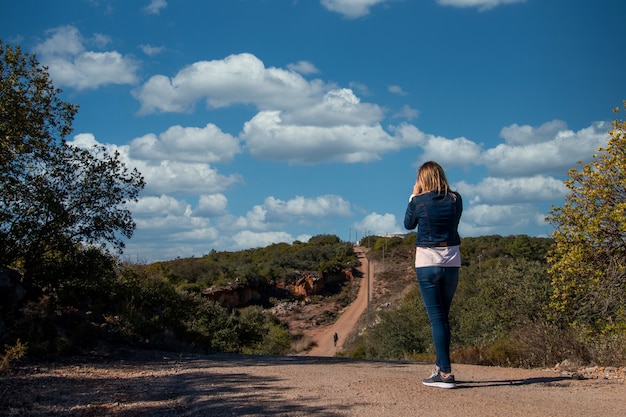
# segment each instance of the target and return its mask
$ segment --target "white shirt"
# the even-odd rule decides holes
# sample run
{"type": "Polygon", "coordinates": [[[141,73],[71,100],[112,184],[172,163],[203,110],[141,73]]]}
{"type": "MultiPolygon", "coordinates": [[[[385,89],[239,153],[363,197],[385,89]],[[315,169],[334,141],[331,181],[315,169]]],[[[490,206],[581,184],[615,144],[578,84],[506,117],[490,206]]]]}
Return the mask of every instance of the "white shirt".
{"type": "Polygon", "coordinates": [[[416,268],[421,267],[433,266],[448,267],[461,267],[461,255],[459,246],[439,247],[420,247],[416,247],[415,266],[416,268]]]}

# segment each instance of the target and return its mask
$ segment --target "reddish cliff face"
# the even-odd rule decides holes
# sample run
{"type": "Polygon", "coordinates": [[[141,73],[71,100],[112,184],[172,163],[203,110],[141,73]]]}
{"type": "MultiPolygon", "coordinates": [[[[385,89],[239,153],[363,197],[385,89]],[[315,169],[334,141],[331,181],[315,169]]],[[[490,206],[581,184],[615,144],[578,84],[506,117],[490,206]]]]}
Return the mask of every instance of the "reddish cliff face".
{"type": "Polygon", "coordinates": [[[251,304],[257,301],[261,300],[262,295],[260,291],[244,285],[236,285],[238,286],[216,288],[212,287],[206,289],[202,291],[202,295],[215,301],[225,307],[240,307],[251,304]]]}
{"type": "MultiPolygon", "coordinates": [[[[289,281],[283,285],[270,285],[265,291],[271,293],[275,293],[277,289],[282,290],[287,290],[288,294],[295,298],[304,298],[323,293],[327,285],[334,283],[340,283],[346,281],[351,281],[354,277],[351,270],[344,270],[338,273],[326,275],[313,271],[303,272],[299,272],[289,281]]],[[[211,287],[202,291],[203,296],[207,297],[217,302],[222,306],[231,308],[244,306],[258,302],[267,295],[260,289],[255,288],[242,284],[235,284],[231,286],[217,287],[211,287]]]]}

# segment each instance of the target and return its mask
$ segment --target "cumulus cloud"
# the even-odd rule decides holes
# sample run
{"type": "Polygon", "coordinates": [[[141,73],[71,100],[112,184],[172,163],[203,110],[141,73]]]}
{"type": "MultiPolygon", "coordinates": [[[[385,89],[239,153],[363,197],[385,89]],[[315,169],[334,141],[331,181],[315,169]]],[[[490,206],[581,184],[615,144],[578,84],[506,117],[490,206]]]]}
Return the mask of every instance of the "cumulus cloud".
{"type": "Polygon", "coordinates": [[[295,240],[289,233],[281,231],[265,232],[242,231],[237,233],[232,237],[238,247],[252,248],[263,247],[276,243],[291,243],[295,240]]]}
{"type": "Polygon", "coordinates": [[[145,192],[155,194],[165,193],[176,194],[196,194],[222,192],[241,180],[240,175],[223,175],[209,165],[201,163],[189,163],[164,160],[155,165],[141,161],[135,161],[134,166],[142,173],[146,180],[145,192]]]}
{"type": "Polygon", "coordinates": [[[234,221],[230,220],[227,222],[231,224],[237,229],[243,230],[245,229],[259,231],[263,231],[267,229],[268,225],[266,220],[267,210],[268,209],[261,205],[254,205],[251,210],[247,212],[245,216],[241,216],[237,218],[234,221]]]}
{"type": "Polygon", "coordinates": [[[244,53],[229,56],[222,60],[203,61],[194,63],[182,69],[171,79],[163,75],[155,75],[132,93],[141,102],[140,113],[145,114],[155,112],[189,112],[198,100],[205,100],[208,108],[219,108],[238,103],[255,105],[258,109],[280,109],[311,105],[317,97],[329,88],[318,80],[309,82],[297,72],[273,67],[266,67],[261,60],[251,54],[244,53]]]}
{"type": "Polygon", "coordinates": [[[80,90],[85,89],[94,89],[107,84],[135,84],[138,80],[137,73],[139,66],[138,62],[131,57],[123,55],[116,51],[110,51],[100,52],[87,50],[86,45],[91,44],[101,46],[109,40],[104,35],[97,35],[92,39],[85,39],[74,26],[62,26],[47,31],[48,38],[34,48],[42,64],[48,66],[51,77],[56,85],[72,87],[80,90]]]}
{"type": "Polygon", "coordinates": [[[182,216],[189,212],[190,206],[186,203],[166,195],[162,195],[158,196],[149,196],[140,198],[137,202],[129,203],[133,213],[141,216],[150,215],[157,215],[162,216],[173,215],[182,216]]]}
{"type": "Polygon", "coordinates": [[[424,152],[421,158],[422,162],[433,160],[437,161],[441,164],[449,166],[467,166],[475,164],[480,155],[481,149],[480,145],[463,137],[452,139],[436,136],[429,136],[428,142],[423,146],[424,152]]]}
{"type": "Polygon", "coordinates": [[[553,201],[563,197],[567,191],[563,181],[552,177],[547,177],[538,175],[533,177],[502,178],[488,177],[482,180],[477,184],[469,184],[463,181],[456,184],[457,189],[462,195],[467,197],[467,203],[474,203],[493,204],[528,203],[545,201],[546,202],[553,201]]]}
{"type": "Polygon", "coordinates": [[[282,118],[285,123],[290,124],[325,127],[347,125],[370,125],[378,123],[384,116],[382,109],[378,106],[370,103],[362,103],[351,89],[340,89],[332,90],[323,95],[319,101],[310,107],[304,108],[297,108],[290,111],[283,111],[282,118]]]}
{"type": "Polygon", "coordinates": [[[150,134],[134,139],[130,143],[130,156],[135,159],[152,160],[173,159],[186,162],[227,163],[231,162],[236,154],[241,152],[239,141],[229,134],[223,132],[213,124],[209,123],[204,128],[175,126],[170,127],[164,132],[158,135],[150,134]]]}
{"type": "Polygon", "coordinates": [[[500,234],[502,230],[506,230],[508,234],[517,234],[524,233],[530,225],[537,226],[545,226],[545,214],[538,211],[536,205],[528,204],[494,205],[480,204],[464,207],[462,218],[459,228],[459,233],[463,236],[477,236],[495,234],[500,234]]]}
{"type": "MultiPolygon", "coordinates": [[[[132,145],[119,146],[111,144],[103,144],[110,153],[118,152],[122,161],[130,168],[136,168],[145,178],[146,184],[144,194],[156,195],[167,194],[195,194],[218,193],[227,189],[231,186],[243,180],[239,174],[223,175],[216,169],[204,162],[194,162],[182,157],[178,161],[176,153],[171,153],[167,159],[142,159],[156,156],[156,151],[151,153],[146,150],[139,152],[131,153],[132,146],[138,147],[136,143],[132,145]]],[[[99,144],[92,134],[84,133],[75,136],[73,140],[67,143],[84,148],[88,148],[99,144]]],[[[181,155],[185,155],[185,151],[180,151],[181,155]]]]}
{"type": "Polygon", "coordinates": [[[290,125],[283,122],[280,111],[267,111],[258,113],[251,121],[245,123],[241,137],[246,143],[246,147],[253,156],[263,159],[280,160],[297,164],[310,164],[324,162],[342,162],[349,163],[366,162],[379,159],[382,153],[399,149],[401,144],[393,139],[380,125],[345,125],[326,127],[303,125],[290,125]]]}
{"type": "Polygon", "coordinates": [[[391,0],[321,0],[322,6],[329,10],[343,15],[343,16],[351,19],[361,17],[369,14],[371,8],[376,5],[385,3],[391,0]]]}
{"type": "Polygon", "coordinates": [[[496,7],[501,5],[519,3],[525,3],[527,0],[437,0],[437,3],[444,6],[464,7],[468,8],[471,7],[475,7],[482,11],[488,10],[496,7]]]}
{"type": "Polygon", "coordinates": [[[354,224],[355,230],[362,231],[363,235],[383,235],[405,229],[398,225],[395,215],[387,213],[385,214],[380,214],[375,212],[369,214],[360,221],[354,224]]]}
{"type": "MultiPolygon", "coordinates": [[[[268,68],[252,54],[238,54],[219,60],[197,62],[183,69],[172,79],[160,75],[154,76],[134,92],[141,103],[142,112],[167,112],[190,111],[198,100],[205,100],[209,108],[216,108],[239,104],[250,104],[261,110],[245,123],[239,139],[245,143],[245,149],[254,156],[262,159],[282,161],[294,164],[309,164],[331,162],[357,163],[378,160],[384,153],[396,151],[416,144],[402,136],[392,137],[380,124],[385,117],[384,109],[375,104],[364,102],[349,88],[337,88],[320,80],[307,81],[297,71],[274,68],[268,68]]],[[[162,139],[149,135],[134,142],[133,151],[146,148],[152,152],[171,152],[162,139]],[[160,141],[162,150],[156,149],[160,141]]],[[[405,107],[404,114],[407,118],[416,117],[417,111],[405,107]]],[[[299,62],[299,69],[308,68],[307,64],[299,62]]],[[[199,157],[199,153],[192,152],[193,157],[199,157]]]]}
{"type": "Polygon", "coordinates": [[[228,201],[226,197],[222,194],[212,194],[210,195],[200,195],[197,207],[194,211],[194,214],[204,217],[208,217],[221,216],[227,214],[227,207],[228,201]]]}
{"type": "Polygon", "coordinates": [[[565,122],[558,120],[553,120],[538,127],[534,127],[529,125],[521,125],[515,124],[501,129],[500,136],[504,139],[506,144],[513,146],[520,146],[552,141],[561,131],[567,130],[567,126],[565,122]]]}
{"type": "Polygon", "coordinates": [[[351,215],[350,203],[339,196],[333,195],[323,195],[311,198],[306,198],[302,196],[297,196],[290,200],[284,201],[271,196],[266,198],[262,205],[256,205],[243,217],[238,218],[235,223],[238,228],[244,229],[265,230],[292,223],[297,223],[302,224],[316,222],[325,218],[348,217],[351,215]]]}
{"type": "Polygon", "coordinates": [[[351,215],[350,205],[347,201],[340,197],[335,195],[324,195],[313,198],[306,198],[301,196],[297,196],[289,201],[284,201],[269,196],[265,201],[264,206],[267,210],[269,220],[274,219],[277,221],[283,221],[287,218],[299,218],[303,220],[326,217],[347,217],[351,215]]]}
{"type": "Polygon", "coordinates": [[[481,162],[492,175],[501,176],[514,176],[545,173],[555,173],[563,176],[577,161],[587,159],[593,155],[598,148],[606,145],[610,123],[606,122],[597,122],[588,127],[575,132],[565,129],[565,125],[561,122],[553,122],[535,129],[527,126],[512,125],[502,130],[509,143],[500,144],[493,148],[487,150],[481,157],[481,162]],[[536,137],[540,139],[527,139],[536,137]],[[550,135],[545,134],[550,131],[550,135]]]}

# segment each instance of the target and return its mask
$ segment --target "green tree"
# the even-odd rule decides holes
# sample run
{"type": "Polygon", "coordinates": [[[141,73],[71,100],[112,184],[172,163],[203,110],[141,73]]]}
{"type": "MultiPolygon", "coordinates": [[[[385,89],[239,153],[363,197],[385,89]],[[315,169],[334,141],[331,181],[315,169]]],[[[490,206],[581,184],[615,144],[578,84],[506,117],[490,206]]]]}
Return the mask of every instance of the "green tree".
{"type": "MultiPolygon", "coordinates": [[[[555,241],[548,258],[553,290],[551,301],[552,311],[570,324],[580,326],[591,331],[605,331],[617,324],[626,324],[626,133],[626,123],[618,117],[609,132],[609,139],[606,147],[597,150],[592,162],[570,170],[569,179],[564,182],[569,191],[564,206],[551,209],[548,220],[557,227],[553,235],[555,241]]],[[[614,112],[619,114],[619,107],[614,112]]]]}
{"type": "Polygon", "coordinates": [[[73,118],[79,108],[60,99],[61,90],[54,88],[46,68],[39,65],[35,55],[22,52],[20,48],[6,45],[0,41],[0,242],[0,266],[17,266],[22,270],[26,283],[44,288],[51,283],[36,281],[50,261],[77,250],[82,246],[100,246],[106,253],[114,249],[121,253],[124,246],[123,237],[131,237],[136,226],[126,205],[130,201],[136,201],[139,192],[146,184],[137,169],[130,171],[122,162],[118,153],[110,154],[101,146],[86,151],[65,143],[65,137],[71,133],[73,118]]]}

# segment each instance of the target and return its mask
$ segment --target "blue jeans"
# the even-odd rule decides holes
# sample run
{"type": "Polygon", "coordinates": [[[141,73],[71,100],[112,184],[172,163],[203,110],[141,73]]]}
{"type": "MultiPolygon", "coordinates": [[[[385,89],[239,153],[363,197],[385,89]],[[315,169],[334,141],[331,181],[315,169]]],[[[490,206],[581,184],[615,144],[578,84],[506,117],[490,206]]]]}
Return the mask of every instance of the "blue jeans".
{"type": "Polygon", "coordinates": [[[455,267],[443,267],[431,266],[416,268],[416,274],[423,302],[427,311],[431,327],[433,340],[436,353],[436,364],[442,372],[448,373],[451,372],[450,354],[450,337],[449,314],[450,307],[458,284],[459,268],[455,267]]]}

